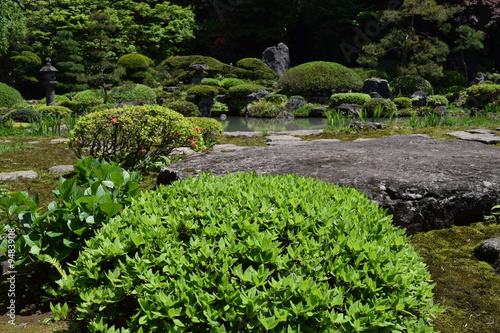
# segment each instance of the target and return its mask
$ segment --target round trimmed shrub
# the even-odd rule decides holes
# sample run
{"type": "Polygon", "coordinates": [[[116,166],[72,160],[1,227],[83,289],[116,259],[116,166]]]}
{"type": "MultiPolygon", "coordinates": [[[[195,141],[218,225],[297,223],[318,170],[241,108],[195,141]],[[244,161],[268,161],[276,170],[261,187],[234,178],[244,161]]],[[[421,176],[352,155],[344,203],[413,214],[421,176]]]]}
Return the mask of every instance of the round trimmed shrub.
{"type": "Polygon", "coordinates": [[[156,99],[156,95],[153,89],[145,85],[141,84],[130,83],[115,87],[114,87],[109,91],[108,96],[108,102],[118,104],[118,103],[138,101],[149,103],[153,103],[156,99]]]}
{"type": "Polygon", "coordinates": [[[500,103],[500,85],[494,84],[477,84],[469,87],[465,90],[466,100],[466,105],[469,107],[481,108],[488,104],[493,102],[500,103]]]}
{"type": "Polygon", "coordinates": [[[123,67],[128,70],[135,71],[143,71],[154,65],[153,60],[148,57],[141,54],[126,54],[120,57],[117,62],[117,65],[123,67]]]}
{"type": "Polygon", "coordinates": [[[57,116],[62,117],[71,115],[73,112],[71,109],[63,106],[38,106],[40,107],[36,107],[36,111],[37,111],[43,116],[47,115],[52,116],[57,116]]]}
{"type": "Polygon", "coordinates": [[[211,147],[218,143],[221,138],[223,134],[223,129],[221,123],[215,119],[206,117],[190,117],[188,118],[194,126],[195,131],[199,132],[203,138],[204,143],[207,147],[211,147]]]}
{"type": "Polygon", "coordinates": [[[389,99],[377,98],[372,98],[364,104],[363,109],[364,114],[365,113],[366,117],[372,117],[376,116],[385,117],[391,117],[396,115],[397,108],[395,103],[389,99]],[[377,114],[377,109],[380,109],[380,114],[377,114]]]}
{"type": "Polygon", "coordinates": [[[37,111],[33,109],[27,108],[22,108],[24,109],[19,109],[8,112],[2,119],[2,121],[5,121],[10,119],[16,122],[23,122],[27,123],[36,121],[40,120],[41,116],[41,114],[37,111]]]}
{"type": "Polygon", "coordinates": [[[72,146],[79,157],[84,156],[88,152],[92,157],[121,163],[126,168],[145,168],[148,163],[154,163],[162,156],[167,156],[175,147],[187,146],[199,150],[205,149],[202,136],[194,130],[191,122],[179,113],[167,108],[159,106],[144,105],[140,106],[111,109],[90,113],[79,120],[71,132],[71,138],[72,146]]]}
{"type": "Polygon", "coordinates": [[[221,102],[216,99],[215,98],[212,108],[212,114],[220,114],[227,113],[229,110],[229,108],[226,103],[221,102]]]}
{"type": "Polygon", "coordinates": [[[309,117],[312,109],[317,108],[323,108],[323,110],[322,114],[323,116],[326,109],[325,105],[321,104],[313,103],[314,104],[309,104],[299,107],[299,108],[292,111],[295,117],[309,117]]]}
{"type": "Polygon", "coordinates": [[[447,100],[446,96],[440,95],[429,95],[427,101],[427,106],[432,107],[447,106],[449,103],[448,98],[447,100]]]}
{"type": "Polygon", "coordinates": [[[393,226],[385,211],[356,190],[294,175],[278,176],[273,175],[259,176],[252,173],[213,177],[206,174],[159,187],[156,192],[143,191],[123,213],[104,225],[81,253],[62,287],[74,295],[75,312],[87,332],[118,330],[134,332],[433,332],[429,322],[437,308],[433,303],[431,277],[420,257],[411,246],[402,229],[393,226]]]}
{"type": "Polygon", "coordinates": [[[393,99],[393,101],[396,105],[398,109],[403,109],[412,107],[412,99],[409,97],[397,97],[393,99]]]}
{"type": "Polygon", "coordinates": [[[233,71],[239,77],[247,79],[256,80],[275,80],[279,78],[279,76],[273,70],[266,66],[264,62],[260,59],[254,58],[245,58],[240,60],[236,64],[237,68],[233,71]],[[244,71],[240,70],[241,67],[244,71]]]}
{"type": "Polygon", "coordinates": [[[240,84],[242,85],[237,85],[230,88],[229,89],[227,94],[228,98],[228,106],[233,110],[241,112],[247,104],[246,101],[248,95],[255,92],[259,90],[264,90],[265,88],[264,86],[253,84],[240,84]]]}
{"type": "Polygon", "coordinates": [[[283,93],[290,95],[301,95],[305,97],[328,96],[335,92],[361,91],[363,84],[362,78],[351,69],[337,63],[320,61],[316,61],[303,64],[290,69],[278,80],[278,87],[282,89],[283,93]]]}
{"type": "Polygon", "coordinates": [[[425,92],[429,95],[433,95],[433,89],[431,83],[423,78],[418,76],[406,75],[404,76],[400,76],[391,81],[390,84],[391,90],[395,96],[411,96],[414,92],[419,90],[425,92]]]}
{"type": "Polygon", "coordinates": [[[12,87],[4,83],[0,83],[0,108],[9,108],[18,103],[21,103],[25,101],[19,91],[12,87]]]}
{"type": "MultiPolygon", "coordinates": [[[[63,95],[55,95],[55,100],[56,104],[60,104],[65,102],[69,102],[70,100],[67,96],[63,95]]],[[[40,100],[40,104],[46,105],[46,97],[44,97],[44,98],[40,100]]]]}
{"type": "Polygon", "coordinates": [[[277,117],[284,108],[284,103],[276,103],[270,102],[264,99],[258,100],[251,103],[247,106],[246,111],[246,115],[250,117],[261,117],[265,118],[272,117],[277,117]]]}
{"type": "Polygon", "coordinates": [[[187,117],[196,117],[200,115],[199,109],[198,109],[197,105],[191,102],[187,101],[171,101],[173,102],[168,102],[163,105],[163,106],[171,109],[187,117]]]}
{"type": "Polygon", "coordinates": [[[219,94],[219,89],[213,86],[207,85],[195,85],[187,90],[187,98],[189,101],[193,101],[197,103],[202,99],[206,98],[207,99],[212,99],[219,94]]]}
{"type": "Polygon", "coordinates": [[[286,95],[282,94],[271,93],[267,95],[266,95],[264,99],[270,102],[279,103],[285,103],[288,101],[288,97],[286,95]]]}
{"type": "Polygon", "coordinates": [[[102,97],[101,93],[94,90],[87,89],[89,90],[87,90],[82,91],[78,92],[73,96],[72,101],[73,101],[81,103],[102,103],[104,102],[104,98],[102,97]]]}
{"type": "Polygon", "coordinates": [[[202,85],[208,85],[218,87],[220,87],[220,80],[219,80],[215,78],[204,78],[201,82],[202,85]]]}
{"type": "Polygon", "coordinates": [[[361,106],[369,100],[372,98],[369,94],[359,93],[337,93],[339,94],[335,94],[330,97],[330,106],[331,108],[335,108],[342,104],[357,104],[361,106]]]}
{"type": "Polygon", "coordinates": [[[246,84],[246,82],[240,79],[234,78],[226,78],[221,81],[220,82],[220,86],[221,86],[226,89],[230,89],[230,88],[235,86],[242,85],[246,84]]]}

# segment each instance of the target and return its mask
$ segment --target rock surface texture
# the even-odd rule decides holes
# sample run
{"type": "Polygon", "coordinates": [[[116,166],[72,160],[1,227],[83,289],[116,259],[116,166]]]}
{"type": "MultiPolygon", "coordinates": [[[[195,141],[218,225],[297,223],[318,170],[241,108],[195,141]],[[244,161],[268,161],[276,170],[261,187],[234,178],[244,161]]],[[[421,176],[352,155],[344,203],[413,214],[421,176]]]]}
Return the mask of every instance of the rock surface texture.
{"type": "Polygon", "coordinates": [[[379,139],[348,142],[332,140],[300,141],[292,139],[289,145],[275,137],[270,138],[268,147],[256,147],[215,149],[209,153],[198,154],[168,166],[183,178],[203,172],[210,172],[214,175],[223,175],[229,173],[255,171],[259,174],[288,174],[295,173],[301,176],[318,178],[331,183],[355,188],[364,193],[371,199],[389,210],[394,216],[394,223],[406,229],[410,233],[467,224],[482,220],[484,215],[496,204],[500,194],[500,148],[486,145],[482,143],[458,140],[448,141],[440,141],[417,135],[387,137],[379,139]]]}

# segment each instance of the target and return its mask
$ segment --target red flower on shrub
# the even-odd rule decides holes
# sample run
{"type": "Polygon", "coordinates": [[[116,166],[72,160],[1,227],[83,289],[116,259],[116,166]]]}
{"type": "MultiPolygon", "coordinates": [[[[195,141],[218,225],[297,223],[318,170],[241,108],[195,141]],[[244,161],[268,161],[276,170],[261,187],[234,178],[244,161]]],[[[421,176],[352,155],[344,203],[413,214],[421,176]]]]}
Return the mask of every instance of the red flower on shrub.
{"type": "Polygon", "coordinates": [[[113,118],[112,120],[111,118],[111,122],[113,125],[117,123],[118,119],[117,121],[117,118],[113,118]]]}
{"type": "Polygon", "coordinates": [[[196,142],[192,141],[191,144],[193,146],[197,146],[196,142]]]}
{"type": "Polygon", "coordinates": [[[142,150],[141,148],[141,153],[146,153],[147,151],[144,147],[142,150]]]}
{"type": "Polygon", "coordinates": [[[194,136],[190,136],[189,139],[191,141],[195,140],[194,139],[194,136]]]}
{"type": "Polygon", "coordinates": [[[198,127],[194,127],[195,132],[198,132],[196,133],[200,132],[200,128],[198,127]]]}

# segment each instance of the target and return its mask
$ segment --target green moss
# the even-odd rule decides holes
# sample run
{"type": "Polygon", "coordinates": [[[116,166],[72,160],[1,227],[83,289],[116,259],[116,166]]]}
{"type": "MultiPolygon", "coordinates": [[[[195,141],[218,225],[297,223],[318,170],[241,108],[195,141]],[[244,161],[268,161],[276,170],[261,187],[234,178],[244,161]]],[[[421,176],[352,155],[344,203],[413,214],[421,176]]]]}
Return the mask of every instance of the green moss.
{"type": "Polygon", "coordinates": [[[485,240],[500,236],[500,225],[489,223],[477,223],[464,227],[454,227],[450,229],[436,230],[415,235],[411,243],[423,258],[429,269],[436,286],[434,290],[436,303],[440,304],[445,307],[446,311],[438,315],[434,322],[434,328],[442,333],[483,332],[500,332],[499,314],[500,304],[500,275],[497,275],[489,264],[479,261],[474,257],[473,250],[485,240]]]}

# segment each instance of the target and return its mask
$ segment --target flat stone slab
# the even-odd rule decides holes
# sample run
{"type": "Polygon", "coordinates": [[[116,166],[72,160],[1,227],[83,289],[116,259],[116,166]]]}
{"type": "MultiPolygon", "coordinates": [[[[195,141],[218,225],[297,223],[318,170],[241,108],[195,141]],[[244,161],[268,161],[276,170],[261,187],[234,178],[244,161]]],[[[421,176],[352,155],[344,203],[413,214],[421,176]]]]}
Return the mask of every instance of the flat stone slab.
{"type": "Polygon", "coordinates": [[[219,145],[215,145],[212,149],[213,152],[226,153],[234,152],[237,151],[248,148],[248,147],[243,146],[239,146],[232,144],[217,144],[219,145]]]}
{"type": "Polygon", "coordinates": [[[70,139],[64,138],[60,138],[58,139],[54,139],[50,141],[50,143],[55,144],[65,143],[70,141],[70,139]]]}
{"type": "Polygon", "coordinates": [[[388,137],[366,141],[339,142],[335,141],[305,141],[298,145],[286,145],[263,147],[248,147],[229,153],[224,153],[217,150],[196,155],[170,165],[169,168],[177,172],[182,179],[203,172],[210,172],[214,175],[223,175],[230,173],[255,171],[259,174],[297,174],[301,176],[317,178],[331,183],[355,188],[362,192],[393,214],[395,224],[405,228],[410,233],[448,227],[452,225],[463,225],[482,220],[484,215],[497,203],[500,193],[500,147],[490,146],[478,142],[457,140],[441,141],[414,135],[388,137]]]}
{"type": "Polygon", "coordinates": [[[70,172],[74,171],[74,166],[72,165],[59,165],[49,168],[49,173],[61,173],[70,172]]]}
{"type": "Polygon", "coordinates": [[[0,172],[0,181],[11,181],[19,179],[33,179],[38,177],[38,175],[35,171],[29,170],[30,171],[26,171],[6,172],[0,172]]]}
{"type": "Polygon", "coordinates": [[[460,131],[452,132],[447,134],[462,140],[472,141],[476,141],[488,144],[495,144],[500,143],[500,137],[497,133],[497,131],[490,130],[484,129],[471,129],[473,130],[460,131]]]}
{"type": "Polygon", "coordinates": [[[196,154],[196,151],[193,150],[187,147],[177,147],[179,148],[174,148],[170,154],[168,155],[175,156],[188,156],[196,154]]]}

